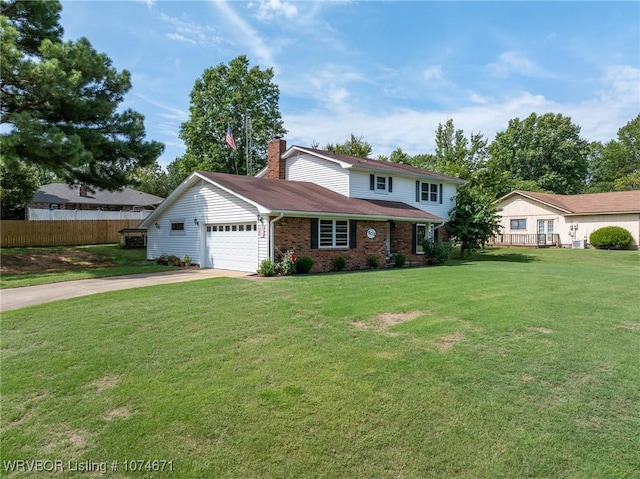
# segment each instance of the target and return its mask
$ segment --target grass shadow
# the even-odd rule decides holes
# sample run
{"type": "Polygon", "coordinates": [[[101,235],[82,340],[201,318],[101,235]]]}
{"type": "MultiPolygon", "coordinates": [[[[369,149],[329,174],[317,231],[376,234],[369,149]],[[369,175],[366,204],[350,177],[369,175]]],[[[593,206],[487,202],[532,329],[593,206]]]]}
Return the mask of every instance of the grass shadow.
{"type": "Polygon", "coordinates": [[[449,266],[457,266],[466,265],[479,262],[500,262],[523,263],[532,263],[540,260],[535,255],[523,253],[509,253],[499,250],[486,250],[471,255],[463,259],[456,257],[453,258],[444,265],[449,266]]]}

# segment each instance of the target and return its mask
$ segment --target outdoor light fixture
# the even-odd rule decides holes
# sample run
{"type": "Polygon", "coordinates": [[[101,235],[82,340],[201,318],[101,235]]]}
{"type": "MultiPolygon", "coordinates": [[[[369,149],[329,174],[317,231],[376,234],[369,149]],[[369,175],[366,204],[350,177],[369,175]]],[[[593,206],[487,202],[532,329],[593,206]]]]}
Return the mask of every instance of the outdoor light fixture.
{"type": "Polygon", "coordinates": [[[195,225],[199,225],[199,223],[197,219],[198,218],[194,218],[194,223],[195,225]]]}
{"type": "Polygon", "coordinates": [[[155,227],[158,229],[160,229],[160,226],[157,221],[155,224],[155,227]]]}

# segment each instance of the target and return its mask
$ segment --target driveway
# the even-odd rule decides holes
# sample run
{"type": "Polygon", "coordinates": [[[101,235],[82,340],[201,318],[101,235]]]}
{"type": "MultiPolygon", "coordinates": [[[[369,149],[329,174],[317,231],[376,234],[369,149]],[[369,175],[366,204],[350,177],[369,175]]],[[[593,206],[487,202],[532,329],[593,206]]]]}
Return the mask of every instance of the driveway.
{"type": "Polygon", "coordinates": [[[157,273],[118,276],[95,279],[79,280],[25,287],[4,289],[0,290],[0,311],[2,312],[53,301],[111,291],[155,285],[181,282],[218,277],[251,277],[251,273],[217,269],[181,269],[181,270],[157,273]]]}

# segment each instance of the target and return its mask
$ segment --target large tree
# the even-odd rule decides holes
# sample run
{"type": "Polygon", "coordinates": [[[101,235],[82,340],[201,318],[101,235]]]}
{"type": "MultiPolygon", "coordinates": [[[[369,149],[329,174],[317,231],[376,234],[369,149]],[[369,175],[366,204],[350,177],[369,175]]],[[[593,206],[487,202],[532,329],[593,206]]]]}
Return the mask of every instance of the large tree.
{"type": "Polygon", "coordinates": [[[455,129],[452,118],[444,124],[439,123],[435,133],[436,150],[434,154],[426,156],[425,168],[436,172],[467,180],[471,180],[479,169],[484,167],[487,157],[487,142],[482,133],[472,133],[467,140],[462,129],[455,129]]]}
{"type": "Polygon", "coordinates": [[[601,192],[640,189],[639,179],[640,171],[640,114],[619,129],[617,135],[617,140],[612,140],[603,145],[599,143],[592,143],[592,153],[589,166],[590,176],[588,187],[588,192],[601,192]]]}
{"type": "Polygon", "coordinates": [[[118,111],[118,107],[131,87],[129,71],[116,71],[108,57],[95,51],[88,40],[83,38],[77,41],[62,41],[62,28],[59,24],[61,7],[58,1],[35,1],[2,0],[0,21],[1,35],[0,89],[2,162],[6,171],[22,171],[24,167],[41,166],[69,184],[78,183],[106,189],[118,189],[126,184],[128,170],[153,163],[163,150],[162,143],[145,141],[144,117],[133,110],[118,111]]]}
{"type": "Polygon", "coordinates": [[[270,138],[286,134],[278,107],[279,87],[272,82],[274,74],[272,67],[262,71],[258,66],[250,67],[246,55],[240,55],[227,63],[206,69],[201,77],[196,80],[190,95],[190,118],[181,125],[180,138],[184,140],[186,147],[184,156],[175,160],[171,168],[182,179],[197,169],[237,174],[256,174],[266,163],[267,142],[270,138]],[[235,142],[235,150],[226,141],[226,133],[229,126],[235,142]]]}
{"type": "Polygon", "coordinates": [[[325,145],[324,149],[335,153],[348,155],[360,158],[367,158],[371,155],[373,148],[367,141],[365,141],[363,136],[357,137],[351,132],[350,137],[343,143],[330,144],[325,145]]]}
{"type": "Polygon", "coordinates": [[[534,113],[522,121],[518,118],[510,120],[506,130],[497,134],[489,149],[490,153],[489,168],[498,182],[495,186],[497,197],[505,194],[523,182],[530,182],[536,185],[537,189],[562,194],[575,194],[583,191],[588,169],[587,159],[589,151],[589,144],[580,137],[580,127],[571,122],[571,118],[558,114],[549,113],[539,116],[534,113]]]}
{"type": "Polygon", "coordinates": [[[462,246],[460,252],[462,259],[467,254],[483,247],[492,237],[500,232],[500,216],[492,195],[478,188],[463,186],[457,190],[455,207],[450,212],[450,218],[447,228],[452,238],[462,246]]]}

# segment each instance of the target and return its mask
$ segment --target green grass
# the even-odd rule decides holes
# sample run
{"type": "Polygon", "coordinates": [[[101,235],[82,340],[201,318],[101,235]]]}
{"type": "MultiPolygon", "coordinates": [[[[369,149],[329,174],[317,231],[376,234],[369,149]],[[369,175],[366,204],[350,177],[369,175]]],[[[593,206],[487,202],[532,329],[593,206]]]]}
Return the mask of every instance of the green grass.
{"type": "MultiPolygon", "coordinates": [[[[45,459],[100,462],[120,461],[119,470],[107,477],[248,478],[344,477],[581,478],[633,478],[640,469],[640,311],[638,300],[639,252],[504,249],[481,254],[472,261],[453,261],[441,267],[320,275],[256,281],[222,278],[101,294],[3,313],[2,318],[2,460],[45,459]],[[125,473],[124,459],[173,460],[173,473],[125,473]]],[[[19,472],[8,477],[48,477],[19,472]]],[[[54,477],[79,477],[68,470],[54,477]]]]}
{"type": "Polygon", "coordinates": [[[90,246],[63,247],[17,248],[3,248],[0,257],[4,271],[0,277],[0,288],[10,288],[46,284],[65,281],[165,271],[176,268],[157,264],[146,260],[146,249],[128,249],[122,248],[118,245],[92,245],[90,246]]]}

